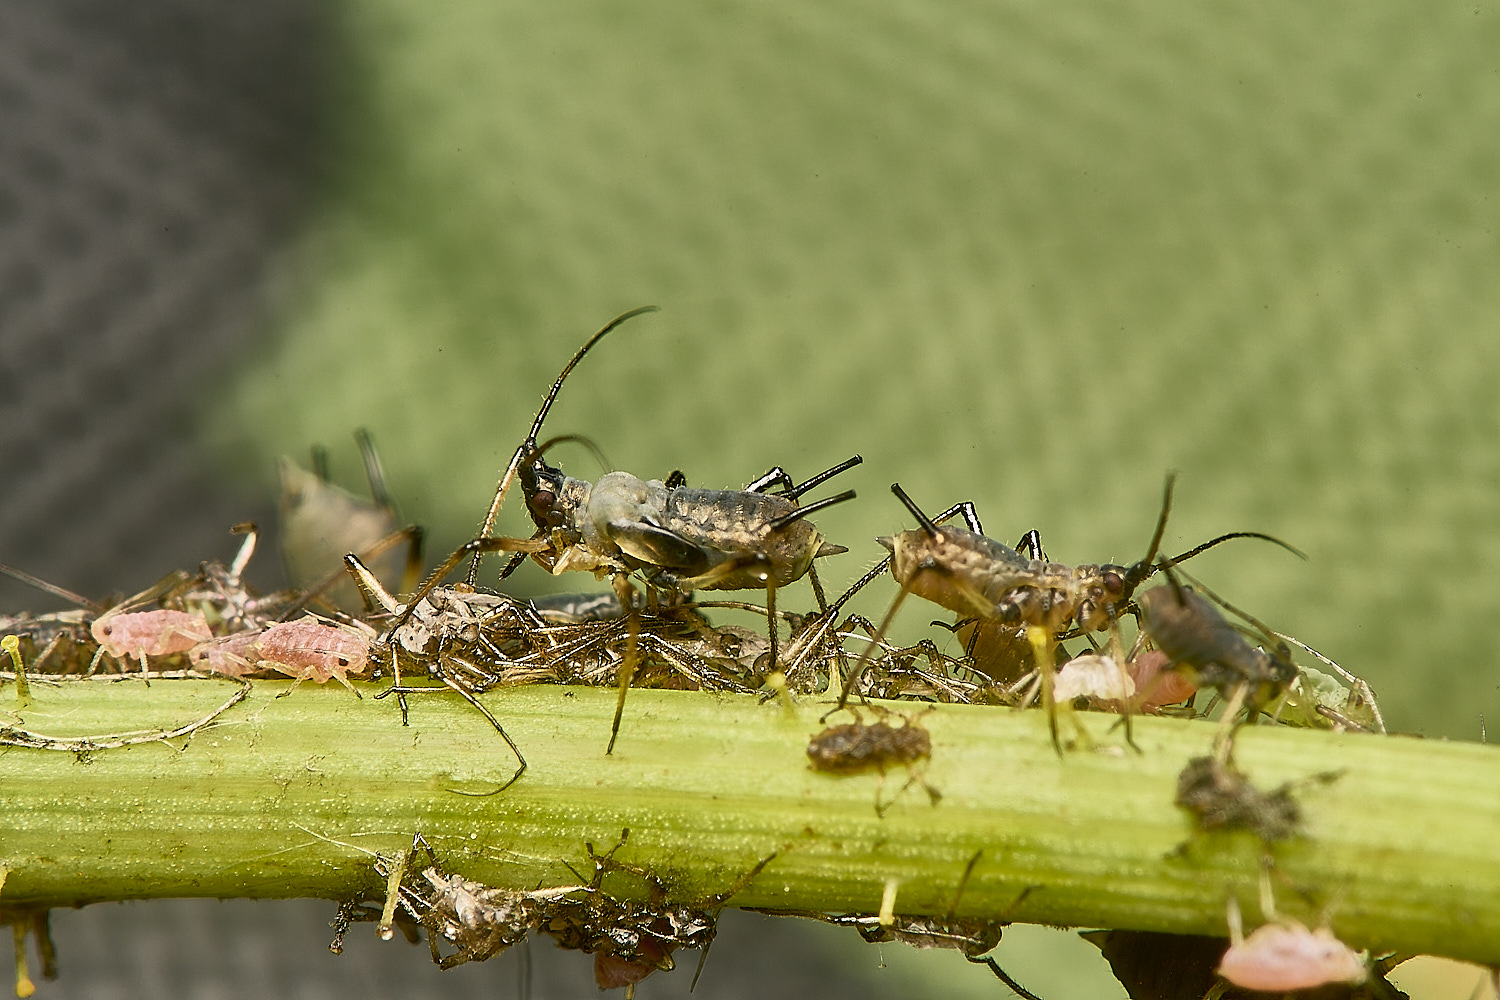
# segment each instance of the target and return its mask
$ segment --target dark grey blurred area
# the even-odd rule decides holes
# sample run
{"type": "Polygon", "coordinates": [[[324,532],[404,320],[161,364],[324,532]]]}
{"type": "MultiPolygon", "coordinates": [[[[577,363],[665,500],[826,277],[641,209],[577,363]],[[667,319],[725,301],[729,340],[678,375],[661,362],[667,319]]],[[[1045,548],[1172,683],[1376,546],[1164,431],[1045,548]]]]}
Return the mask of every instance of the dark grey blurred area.
{"type": "MultiPolygon", "coordinates": [[[[391,942],[379,942],[372,924],[356,924],[349,930],[341,956],[328,953],[335,903],[320,901],[177,900],[147,903],[100,904],[77,911],[54,910],[52,918],[61,976],[51,984],[38,979],[38,1000],[66,997],[109,1000],[193,998],[197,1000],[238,1000],[242,998],[361,998],[365,1000],[423,1000],[459,997],[512,998],[520,996],[522,950],[530,948],[530,997],[537,1000],[602,996],[594,982],[592,956],[558,949],[546,937],[489,960],[442,971],[430,961],[426,942],[411,945],[399,935],[391,942]]],[[[720,920],[720,931],[693,996],[707,1000],[759,1000],[769,995],[847,1000],[891,995],[862,977],[844,977],[828,946],[829,937],[855,932],[791,918],[774,918],[728,910],[720,920]]],[[[650,975],[636,990],[640,1000],[688,998],[699,954],[682,952],[675,971],[650,975]]]]}
{"type": "MultiPolygon", "coordinates": [[[[293,232],[314,191],[320,162],[329,32],[319,6],[277,0],[244,5],[217,0],[151,0],[121,4],[100,0],[8,0],[0,5],[0,560],[93,598],[146,586],[168,570],[231,555],[237,543],[226,530],[238,520],[270,521],[274,469],[244,477],[266,484],[257,496],[227,495],[213,483],[191,433],[195,413],[254,345],[264,326],[267,264],[293,232]]],[[[57,599],[0,579],[0,606],[10,610],[56,608],[57,599]]],[[[277,582],[273,559],[258,569],[277,582]]]]}
{"type": "MultiPolygon", "coordinates": [[[[216,483],[192,433],[194,422],[239,361],[253,352],[268,323],[266,286],[275,259],[312,203],[328,152],[328,87],[337,55],[325,7],[277,0],[248,4],[214,0],[0,0],[0,560],[94,599],[142,589],[170,570],[232,555],[240,542],[227,529],[239,520],[273,521],[275,470],[245,470],[240,479],[264,486],[249,495],[216,483]]],[[[62,976],[46,983],[32,958],[41,998],[433,997],[518,996],[518,953],[443,973],[430,963],[425,945],[379,942],[368,924],[352,929],[342,957],[327,953],[333,902],[170,900],[102,905],[52,914],[62,976]]],[[[771,978],[784,995],[872,996],[867,984],[843,980],[825,946],[830,927],[729,912],[697,996],[762,997],[771,978]]],[[[541,942],[531,949],[533,998],[596,996],[591,959],[541,942]]],[[[0,576],[0,611],[55,610],[60,600],[0,576]]],[[[641,998],[687,996],[696,954],[676,974],[652,976],[638,991],[641,998]]],[[[280,586],[280,569],[269,553],[258,556],[250,574],[263,587],[280,586]]]]}

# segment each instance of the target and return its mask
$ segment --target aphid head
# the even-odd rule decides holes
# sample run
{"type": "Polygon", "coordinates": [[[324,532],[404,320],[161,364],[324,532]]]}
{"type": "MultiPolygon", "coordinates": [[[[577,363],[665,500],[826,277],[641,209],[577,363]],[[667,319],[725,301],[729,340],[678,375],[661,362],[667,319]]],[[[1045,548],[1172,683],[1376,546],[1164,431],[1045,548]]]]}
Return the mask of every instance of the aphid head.
{"type": "Polygon", "coordinates": [[[545,462],[543,454],[554,445],[567,441],[580,442],[587,446],[604,465],[608,464],[598,447],[589,439],[576,435],[563,435],[550,439],[532,450],[522,459],[518,472],[529,513],[537,527],[544,531],[570,527],[574,520],[574,514],[587,500],[590,484],[566,476],[560,469],[545,462]]]}
{"type": "Polygon", "coordinates": [[[539,455],[535,460],[522,465],[519,474],[529,513],[537,527],[544,530],[561,527],[566,516],[559,507],[558,498],[562,493],[566,479],[561,470],[547,464],[539,455]]]}

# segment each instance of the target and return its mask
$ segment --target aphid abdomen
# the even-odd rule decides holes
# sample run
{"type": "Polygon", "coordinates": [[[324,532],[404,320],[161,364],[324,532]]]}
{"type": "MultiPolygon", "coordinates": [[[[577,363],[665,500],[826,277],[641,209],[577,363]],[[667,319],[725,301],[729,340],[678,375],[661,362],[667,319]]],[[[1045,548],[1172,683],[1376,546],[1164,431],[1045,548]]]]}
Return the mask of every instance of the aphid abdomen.
{"type": "Polygon", "coordinates": [[[801,519],[777,526],[775,522],[798,511],[794,500],[774,495],[742,491],[689,489],[685,487],[667,491],[660,526],[701,549],[705,562],[697,571],[681,573],[702,589],[736,590],[786,586],[803,577],[822,546],[822,537],[813,524],[801,519]]]}
{"type": "Polygon", "coordinates": [[[1143,626],[1159,649],[1168,654],[1174,662],[1189,666],[1201,672],[1212,664],[1218,664],[1247,680],[1262,673],[1266,656],[1251,645],[1204,597],[1189,589],[1164,586],[1148,591],[1136,598],[1144,617],[1143,626]]]}
{"type": "Polygon", "coordinates": [[[261,670],[256,661],[260,658],[253,647],[262,634],[261,630],[237,634],[200,643],[190,650],[189,659],[194,668],[232,677],[243,677],[261,670]]]}
{"type": "Polygon", "coordinates": [[[255,650],[261,661],[294,678],[315,680],[318,684],[337,677],[343,682],[349,675],[357,676],[369,670],[369,642],[357,633],[339,627],[322,624],[311,617],[292,622],[280,623],[267,629],[255,644],[255,650]]]}
{"type": "Polygon", "coordinates": [[[921,528],[877,539],[892,552],[891,571],[893,578],[909,592],[957,613],[991,619],[999,617],[997,606],[1008,593],[1029,581],[1033,563],[1009,547],[986,536],[960,528],[944,527],[933,536],[921,528]]]}

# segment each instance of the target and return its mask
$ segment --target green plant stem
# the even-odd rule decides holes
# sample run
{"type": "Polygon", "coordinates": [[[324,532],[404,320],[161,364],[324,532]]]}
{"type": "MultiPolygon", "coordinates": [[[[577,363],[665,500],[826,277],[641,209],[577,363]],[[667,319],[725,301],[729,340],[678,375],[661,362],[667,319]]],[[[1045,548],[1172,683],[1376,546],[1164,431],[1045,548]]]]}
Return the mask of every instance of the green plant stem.
{"type": "MultiPolygon", "coordinates": [[[[1055,754],[1042,712],[942,705],[920,716],[934,744],[923,778],[943,795],[935,806],[915,783],[879,818],[875,795],[896,796],[908,774],[834,776],[809,770],[805,748],[827,706],[808,703],[794,710],[748,697],[665,691],[632,691],[616,752],[604,756],[615,695],[609,690],[536,686],[492,693],[483,699],[522,747],[532,766],[510,790],[488,796],[514,773],[515,759],[480,715],[451,693],[412,696],[409,728],[393,702],[305,684],[283,699],[284,683],[258,681],[249,697],[190,738],[83,754],[16,747],[0,749],[0,864],[10,868],[0,905],[40,907],[145,897],[382,897],[372,852],[399,853],[420,830],[447,868],[488,884],[515,888],[575,884],[590,840],[602,851],[631,829],[622,858],[652,867],[681,899],[707,897],[775,851],[778,857],[733,902],[754,907],[874,913],[887,880],[899,879],[898,914],[946,913],[966,863],[982,849],[958,914],[1054,924],[1224,935],[1226,898],[1233,893],[1254,925],[1264,847],[1248,833],[1201,835],[1174,801],[1177,776],[1188,759],[1208,753],[1215,729],[1210,723],[1150,718],[1134,721],[1140,755],[1126,747],[1111,715],[1083,714],[1097,747],[1055,754]]],[[[1500,755],[1486,746],[1261,727],[1240,733],[1235,761],[1262,790],[1337,770],[1338,778],[1297,784],[1305,833],[1270,849],[1277,908],[1310,924],[1325,922],[1354,947],[1429,953],[1500,964],[1500,755]]],[[[33,706],[8,713],[28,730],[66,737],[179,725],[221,704],[232,689],[220,680],[42,684],[33,679],[33,706]]]]}

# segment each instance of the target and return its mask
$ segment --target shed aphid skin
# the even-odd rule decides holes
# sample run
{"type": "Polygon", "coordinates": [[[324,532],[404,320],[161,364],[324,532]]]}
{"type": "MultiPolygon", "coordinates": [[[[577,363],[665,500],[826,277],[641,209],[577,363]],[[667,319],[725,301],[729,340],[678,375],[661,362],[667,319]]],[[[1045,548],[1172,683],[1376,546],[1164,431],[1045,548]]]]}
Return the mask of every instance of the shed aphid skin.
{"type": "Polygon", "coordinates": [[[552,936],[560,948],[584,951],[594,956],[595,979],[601,989],[626,987],[628,997],[636,984],[654,972],[674,969],[673,952],[681,948],[698,949],[705,955],[716,933],[716,917],[726,902],[749,884],[777,855],[767,856],[722,891],[686,902],[671,902],[669,884],[648,869],[614,859],[628,838],[628,828],[611,851],[600,856],[590,842],[586,847],[594,870],[588,878],[568,866],[578,880],[576,884],[528,890],[511,890],[487,886],[445,870],[419,834],[411,849],[395,860],[377,855],[375,870],[387,879],[386,905],[379,910],[356,903],[341,906],[340,919],[344,926],[353,919],[380,920],[382,928],[408,915],[427,929],[434,962],[445,969],[470,961],[483,961],[525,940],[531,930],[552,936]],[[603,889],[606,876],[629,874],[647,883],[646,900],[616,898],[603,889]],[[430,863],[414,876],[416,848],[423,847],[430,863]],[[456,949],[445,956],[438,947],[441,941],[456,949]]]}
{"type": "Polygon", "coordinates": [[[506,616],[508,623],[524,632],[536,632],[545,623],[528,604],[503,595],[483,594],[465,586],[429,588],[424,595],[415,595],[403,604],[390,594],[356,555],[345,555],[346,566],[362,593],[394,619],[390,628],[375,640],[373,652],[392,669],[393,685],[375,697],[382,698],[395,693],[405,722],[407,715],[406,695],[448,689],[456,692],[487,719],[518,759],[518,769],[495,793],[505,790],[522,776],[528,766],[522,752],[497,719],[475,696],[476,685],[460,666],[469,664],[464,655],[476,647],[489,646],[497,658],[505,653],[487,637],[487,626],[497,615],[506,616]],[[401,666],[403,659],[416,660],[430,678],[439,681],[445,688],[413,686],[402,683],[401,666]]]}
{"type": "Polygon", "coordinates": [[[1247,778],[1230,764],[1221,762],[1212,756],[1191,759],[1179,776],[1175,803],[1192,813],[1196,826],[1204,832],[1243,830],[1252,833],[1267,844],[1290,838],[1299,832],[1301,825],[1301,810],[1291,793],[1292,784],[1285,784],[1270,792],[1259,791],[1247,778]]]}
{"type": "Polygon", "coordinates": [[[918,949],[949,948],[959,951],[969,963],[987,966],[997,978],[1024,1000],[1041,1000],[1017,982],[989,955],[999,944],[1012,916],[1038,886],[1028,886],[995,918],[958,917],[957,912],[965,890],[983,853],[982,848],[970,858],[958,882],[951,904],[942,917],[901,915],[896,908],[899,884],[892,878],[883,885],[881,908],[878,914],[830,914],[825,912],[746,907],[751,912],[813,919],[836,925],[854,927],[865,941],[876,944],[898,942],[918,949]]]}
{"type": "Polygon", "coordinates": [[[319,593],[328,604],[348,613],[358,613],[362,607],[358,594],[344,577],[341,561],[345,553],[358,553],[385,584],[407,592],[415,586],[421,570],[421,530],[413,526],[402,528],[397,507],[387,484],[381,460],[367,429],[354,431],[371,496],[368,500],[329,482],[326,451],[314,448],[314,470],[309,472],[285,456],[279,462],[281,551],[289,582],[297,589],[319,593]],[[401,562],[393,551],[392,539],[406,542],[406,559],[401,562]]]}
{"type": "MultiPolygon", "coordinates": [[[[740,490],[692,490],[678,472],[665,481],[643,480],[627,472],[609,472],[594,483],[568,477],[544,460],[545,451],[566,437],[538,443],[541,427],[567,376],[595,344],[623,322],[657,307],[641,307],[620,315],[592,337],[573,356],[549,390],[527,436],[511,458],[477,538],[458,549],[420,586],[396,627],[403,626],[413,607],[465,558],[473,557],[468,583],[474,585],[481,555],[494,550],[516,553],[500,576],[505,577],[528,555],[552,574],[587,570],[600,579],[608,576],[621,605],[637,630],[639,617],[631,576],[639,573],[650,595],[663,590],[682,595],[697,589],[765,589],[770,643],[768,674],[778,668],[775,591],[808,575],[822,605],[822,591],[812,567],[815,559],[847,551],[825,541],[807,516],[826,507],[854,498],[853,490],[803,506],[798,503],[804,494],[862,461],[858,455],[798,485],[778,466],[740,490]],[[518,479],[537,532],[528,539],[489,536],[511,482],[518,479]]],[[[618,735],[626,694],[636,666],[636,642],[630,641],[619,677],[620,694],[606,752],[611,754],[618,735]]]]}
{"type": "MultiPolygon", "coordinates": [[[[872,642],[845,683],[837,708],[843,709],[867,661],[907,594],[914,594],[960,614],[1025,626],[1039,672],[1042,698],[1055,748],[1062,750],[1057,727],[1058,702],[1053,689],[1056,640],[1067,628],[1087,633],[1112,628],[1125,612],[1137,587],[1157,571],[1155,561],[1171,508],[1175,474],[1167,475],[1161,511],[1145,558],[1127,567],[1110,564],[1063,565],[1029,557],[980,533],[972,502],[958,504],[935,519],[927,517],[896,483],[891,489],[920,523],[920,528],[878,540],[891,551],[890,571],[900,588],[872,642]],[[964,515],[968,528],[941,526],[937,523],[956,512],[964,515]]],[[[1232,538],[1258,537],[1297,551],[1274,537],[1256,532],[1231,532],[1208,541],[1168,561],[1174,565],[1232,538]]],[[[1040,553],[1040,540],[1032,531],[1022,542],[1040,553]]]]}

